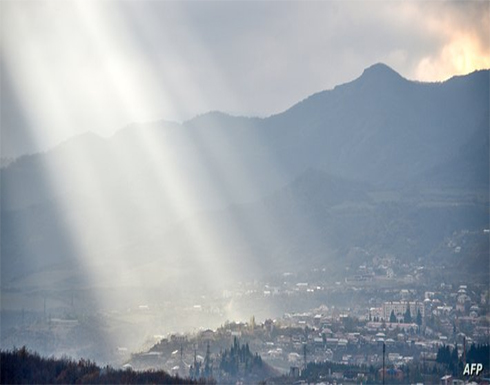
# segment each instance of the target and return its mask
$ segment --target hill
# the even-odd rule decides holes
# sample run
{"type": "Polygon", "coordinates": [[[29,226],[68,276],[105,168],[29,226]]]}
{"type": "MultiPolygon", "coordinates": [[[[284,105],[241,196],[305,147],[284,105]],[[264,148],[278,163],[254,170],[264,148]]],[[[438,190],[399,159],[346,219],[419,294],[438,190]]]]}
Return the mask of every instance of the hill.
{"type": "Polygon", "coordinates": [[[195,381],[188,378],[182,378],[171,376],[163,371],[156,371],[136,372],[132,370],[117,370],[109,367],[101,368],[91,361],[81,360],[77,362],[65,359],[44,358],[35,353],[27,351],[25,347],[18,350],[1,352],[0,355],[1,367],[0,381],[5,384],[22,384],[26,383],[45,384],[64,384],[68,383],[89,384],[147,384],[151,383],[174,384],[206,384],[204,380],[195,381]]]}

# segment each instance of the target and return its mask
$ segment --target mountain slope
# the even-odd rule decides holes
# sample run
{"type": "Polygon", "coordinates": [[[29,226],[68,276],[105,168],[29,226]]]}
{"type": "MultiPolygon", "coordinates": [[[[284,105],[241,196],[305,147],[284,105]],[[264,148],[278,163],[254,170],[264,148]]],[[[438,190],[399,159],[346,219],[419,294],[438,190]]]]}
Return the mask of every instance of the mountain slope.
{"type": "MultiPolygon", "coordinates": [[[[294,162],[320,166],[331,172],[348,178],[359,179],[386,186],[401,186],[409,179],[432,167],[449,161],[465,142],[475,134],[482,124],[488,126],[489,113],[488,100],[489,71],[479,71],[462,78],[453,78],[446,82],[428,84],[407,81],[382,65],[376,65],[364,71],[361,77],[352,82],[312,96],[283,113],[271,118],[270,126],[284,135],[279,136],[282,157],[287,158],[292,142],[294,147],[294,162]]],[[[288,166],[295,167],[290,158],[288,166]]]]}
{"type": "Polygon", "coordinates": [[[163,122],[129,126],[109,139],[87,134],[72,139],[46,153],[22,157],[1,170],[1,221],[2,283],[68,261],[106,261],[108,265],[121,261],[131,265],[136,260],[150,262],[174,253],[170,265],[182,272],[196,254],[215,255],[233,266],[240,257],[251,271],[260,271],[272,263],[292,266],[345,252],[354,244],[384,252],[427,256],[448,231],[465,228],[480,229],[488,220],[488,183],[489,71],[479,71],[440,83],[421,83],[408,81],[386,66],[378,64],[367,69],[354,81],[311,96],[282,113],[265,119],[234,117],[215,112],[202,115],[182,124],[163,122]],[[394,204],[374,202],[372,194],[384,190],[410,199],[394,204]],[[438,199],[424,195],[427,189],[439,192],[438,199]],[[432,206],[435,200],[444,202],[442,212],[432,206]],[[449,190],[465,191],[459,195],[447,196],[449,190]],[[213,216],[201,210],[215,209],[213,216]],[[399,234],[411,234],[407,242],[399,234]]]}
{"type": "MultiPolygon", "coordinates": [[[[459,195],[421,194],[411,191],[392,192],[388,194],[371,186],[338,178],[317,170],[307,170],[290,184],[260,201],[250,204],[233,206],[225,210],[204,213],[198,217],[191,218],[157,240],[156,249],[171,245],[171,254],[183,254],[187,246],[182,235],[189,228],[198,228],[208,234],[214,234],[219,240],[220,248],[229,252],[216,258],[214,262],[222,265],[228,271],[250,279],[259,277],[271,271],[278,272],[305,270],[321,266],[328,266],[332,276],[338,276],[346,266],[355,267],[366,262],[357,256],[349,257],[357,247],[363,249],[370,258],[380,255],[393,255],[406,263],[421,258],[428,263],[451,263],[453,257],[468,261],[468,266],[459,264],[459,272],[471,273],[475,279],[480,274],[487,278],[488,257],[481,250],[488,250],[488,241],[482,230],[488,227],[489,210],[488,203],[475,201],[472,196],[459,195]],[[445,246],[448,240],[461,232],[476,234],[458,256],[445,246]],[[475,253],[473,248],[479,248],[480,252],[475,253]]],[[[191,256],[187,266],[193,266],[191,256]]]]}

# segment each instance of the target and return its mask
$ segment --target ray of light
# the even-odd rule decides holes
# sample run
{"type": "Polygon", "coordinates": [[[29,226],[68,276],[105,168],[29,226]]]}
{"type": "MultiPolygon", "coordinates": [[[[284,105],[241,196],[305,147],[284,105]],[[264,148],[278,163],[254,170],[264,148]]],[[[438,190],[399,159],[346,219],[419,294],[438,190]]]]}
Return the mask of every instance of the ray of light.
{"type": "MultiPolygon", "coordinates": [[[[188,217],[196,208],[206,207],[198,179],[215,178],[222,190],[223,198],[233,199],[244,190],[254,190],[252,171],[239,154],[240,147],[231,142],[230,135],[226,130],[216,129],[212,120],[202,131],[182,128],[175,137],[188,147],[172,147],[171,130],[165,129],[166,137],[157,129],[136,129],[134,140],[125,147],[113,147],[109,155],[98,152],[105,140],[85,135],[84,149],[79,150],[72,141],[54,151],[45,177],[58,199],[58,215],[66,219],[66,229],[89,281],[98,287],[136,287],[140,289],[127,297],[128,302],[137,303],[149,296],[155,282],[163,281],[172,274],[183,275],[190,263],[210,288],[220,288],[236,279],[229,260],[234,251],[220,233],[203,218],[182,221],[185,250],[178,244],[161,251],[162,261],[153,262],[144,256],[132,255],[131,250],[145,250],[131,244],[131,234],[140,224],[145,230],[153,226],[162,231],[166,228],[157,216],[168,215],[173,221],[188,217]],[[142,184],[128,192],[138,194],[155,188],[156,194],[146,193],[126,200],[128,191],[118,191],[125,179],[139,172],[142,165],[148,166],[147,174],[137,181],[142,184]],[[122,215],[125,203],[139,203],[142,197],[150,201],[140,206],[130,221],[122,215]],[[168,202],[163,211],[151,212],[162,201],[168,202]],[[66,162],[59,168],[54,167],[60,158],[66,162]],[[140,261],[149,262],[145,269],[138,265],[140,261]],[[109,180],[102,180],[99,175],[111,175],[109,180]],[[204,158],[205,164],[195,164],[204,158]],[[199,171],[208,174],[204,178],[199,171]]],[[[76,27],[83,31],[80,39],[98,58],[101,67],[77,73],[73,71],[57,71],[50,54],[34,44],[27,46],[21,56],[14,40],[8,40],[2,46],[2,56],[25,108],[31,115],[32,136],[42,142],[43,129],[52,125],[59,130],[67,129],[80,115],[69,106],[80,102],[88,108],[85,113],[104,123],[106,114],[121,114],[120,119],[129,122],[158,117],[185,110],[184,103],[205,104],[205,92],[182,72],[178,77],[159,74],[156,65],[145,61],[144,53],[131,35],[130,29],[115,2],[94,3],[81,0],[68,4],[76,27]],[[60,84],[58,76],[79,91],[79,98],[65,100],[66,89],[60,84]],[[180,88],[193,90],[195,100],[186,100],[180,88]]],[[[277,244],[282,237],[275,219],[263,214],[259,221],[245,218],[243,226],[255,239],[273,239],[277,244]]],[[[53,26],[63,49],[63,63],[77,63],[76,70],[81,68],[79,46],[72,44],[72,34],[66,33],[67,26],[62,22],[53,26]]],[[[218,67],[192,28],[184,31],[200,51],[198,56],[218,67]]],[[[16,30],[25,35],[22,40],[30,41],[29,36],[35,33],[26,16],[18,15],[13,22],[20,23],[16,30]]],[[[102,309],[112,308],[122,293],[112,292],[97,296],[98,306],[102,309]]],[[[245,129],[243,137],[252,145],[261,146],[261,140],[245,129]]],[[[226,94],[234,95],[224,77],[217,81],[226,94]]],[[[275,163],[264,150],[264,160],[274,168],[275,163]]],[[[149,252],[154,256],[161,252],[150,247],[149,252]]],[[[54,2],[52,12],[56,15],[58,3],[54,2]]],[[[178,67],[180,58],[170,65],[178,67]]],[[[236,242],[244,242],[238,233],[236,242]]]]}
{"type": "MultiPolygon", "coordinates": [[[[162,142],[152,137],[153,130],[138,130],[137,137],[149,158],[159,169],[156,174],[159,178],[160,187],[165,191],[172,204],[174,210],[180,214],[189,212],[186,207],[197,199],[189,193],[194,190],[184,179],[184,175],[178,170],[179,165],[175,164],[169,156],[171,149],[161,148],[156,144],[162,142]]],[[[126,72],[118,72],[117,67],[115,72],[111,71],[111,75],[114,79],[112,83],[117,84],[119,97],[122,103],[131,116],[140,116],[139,111],[143,109],[145,104],[144,91],[140,90],[128,81],[121,81],[126,72]]],[[[91,13],[85,8],[83,12],[86,22],[87,28],[92,29],[93,37],[97,36],[101,45],[100,52],[105,53],[114,45],[108,37],[110,32],[98,29],[99,26],[108,24],[95,21],[91,13]]],[[[196,254],[204,254],[209,257],[220,254],[215,245],[209,244],[213,238],[212,236],[205,236],[201,234],[203,230],[192,228],[190,237],[198,250],[194,250],[196,254]]],[[[212,266],[218,276],[226,277],[226,273],[220,270],[220,265],[207,260],[204,266],[212,266]]],[[[111,32],[127,41],[125,31],[115,26],[111,32]]],[[[107,62],[113,60],[112,54],[107,57],[107,62]]],[[[123,155],[119,154],[119,163],[123,155]]],[[[86,2],[82,7],[87,7],[86,2]]]]}

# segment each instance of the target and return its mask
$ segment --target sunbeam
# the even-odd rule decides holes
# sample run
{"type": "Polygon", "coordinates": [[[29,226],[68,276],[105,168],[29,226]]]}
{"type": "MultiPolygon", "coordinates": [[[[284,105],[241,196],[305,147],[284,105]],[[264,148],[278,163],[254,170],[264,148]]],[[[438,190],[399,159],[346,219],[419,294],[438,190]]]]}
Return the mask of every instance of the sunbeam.
{"type": "MultiPolygon", "coordinates": [[[[180,376],[209,379],[212,367],[218,383],[255,383],[288,372],[292,381],[340,381],[333,363],[363,382],[384,382],[385,362],[380,364],[379,346],[401,351],[387,356],[398,380],[438,382],[443,366],[435,349],[444,341],[461,350],[466,342],[486,343],[489,308],[488,278],[488,98],[490,6],[484,2],[433,2],[417,1],[223,2],[3,0],[0,4],[1,165],[0,350],[24,345],[41,354],[87,359],[130,370],[158,368],[180,376]],[[432,357],[432,369],[420,377],[419,357],[432,357]],[[309,361],[327,370],[328,376],[314,377],[309,361]]],[[[97,369],[98,382],[117,371],[97,369]]],[[[12,353],[16,358],[29,356],[23,348],[12,353]]],[[[0,382],[12,383],[2,367],[0,382]]],[[[64,382],[67,373],[57,373],[56,382],[64,382]]]]}

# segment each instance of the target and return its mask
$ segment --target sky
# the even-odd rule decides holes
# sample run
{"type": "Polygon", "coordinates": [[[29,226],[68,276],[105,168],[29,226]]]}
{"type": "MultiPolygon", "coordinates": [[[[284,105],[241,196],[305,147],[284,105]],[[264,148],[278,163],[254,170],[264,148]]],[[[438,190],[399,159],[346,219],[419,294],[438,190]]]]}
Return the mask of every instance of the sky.
{"type": "Polygon", "coordinates": [[[67,139],[88,131],[107,136],[129,124],[163,119],[181,122],[208,111],[217,110],[236,115],[267,116],[281,112],[312,94],[355,79],[370,65],[382,61],[407,78],[420,81],[442,81],[451,77],[490,67],[490,1],[291,1],[216,1],[118,1],[2,0],[0,4],[1,40],[0,45],[1,157],[10,157],[50,148],[67,139]]]}

